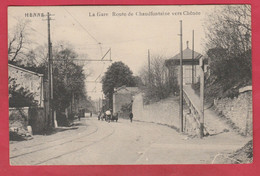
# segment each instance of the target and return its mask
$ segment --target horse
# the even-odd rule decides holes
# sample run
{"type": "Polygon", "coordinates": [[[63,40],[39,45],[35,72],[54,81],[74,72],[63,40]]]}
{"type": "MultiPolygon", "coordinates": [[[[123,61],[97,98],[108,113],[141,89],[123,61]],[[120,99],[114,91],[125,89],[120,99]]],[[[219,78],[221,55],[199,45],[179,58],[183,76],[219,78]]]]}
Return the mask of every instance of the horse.
{"type": "Polygon", "coordinates": [[[117,123],[118,119],[118,112],[114,113],[113,112],[111,119],[111,121],[114,121],[114,119],[117,123]]]}

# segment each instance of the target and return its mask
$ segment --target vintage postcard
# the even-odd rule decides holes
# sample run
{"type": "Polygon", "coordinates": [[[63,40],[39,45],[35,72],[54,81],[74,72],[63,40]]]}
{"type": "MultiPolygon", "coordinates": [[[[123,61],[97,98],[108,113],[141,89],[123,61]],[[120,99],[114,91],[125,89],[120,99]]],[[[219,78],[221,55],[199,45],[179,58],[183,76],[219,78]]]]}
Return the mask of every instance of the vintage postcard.
{"type": "Polygon", "coordinates": [[[9,99],[9,165],[127,165],[160,164],[244,164],[253,162],[252,88],[251,23],[251,5],[150,5],[136,6],[8,6],[8,77],[9,99]]]}

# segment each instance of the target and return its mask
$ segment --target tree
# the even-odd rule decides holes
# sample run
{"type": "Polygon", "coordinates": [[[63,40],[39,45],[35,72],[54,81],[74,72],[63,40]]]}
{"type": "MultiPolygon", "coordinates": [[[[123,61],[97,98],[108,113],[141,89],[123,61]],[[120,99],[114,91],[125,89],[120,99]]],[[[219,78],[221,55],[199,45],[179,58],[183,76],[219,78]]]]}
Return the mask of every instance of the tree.
{"type": "Polygon", "coordinates": [[[206,44],[207,54],[209,61],[209,66],[210,74],[206,82],[206,87],[207,89],[205,93],[215,98],[225,96],[233,96],[237,95],[239,88],[252,83],[251,52],[251,9],[249,5],[228,5],[215,10],[211,15],[208,15],[206,25],[205,24],[207,40],[206,44]]]}
{"type": "Polygon", "coordinates": [[[229,55],[235,56],[240,55],[251,49],[251,9],[250,5],[229,5],[223,6],[218,8],[211,14],[207,17],[205,24],[207,41],[206,45],[207,49],[216,48],[222,48],[227,50],[228,57],[229,55]]]}
{"type": "MultiPolygon", "coordinates": [[[[35,61],[37,66],[44,64],[46,64],[48,61],[48,48],[47,44],[43,44],[45,45],[40,45],[33,49],[34,57],[35,55],[34,59],[34,63],[35,61]]],[[[53,52],[54,54],[57,53],[53,48],[53,52]]]]}
{"type": "Polygon", "coordinates": [[[54,103],[55,109],[59,110],[60,111],[64,111],[73,101],[77,101],[80,99],[85,98],[86,100],[85,83],[85,79],[86,75],[84,73],[83,66],[78,65],[73,62],[77,58],[77,54],[70,48],[66,48],[61,50],[54,54],[54,61],[57,60],[59,61],[54,62],[54,103]]]}
{"type": "MultiPolygon", "coordinates": [[[[145,92],[145,101],[155,100],[155,101],[166,98],[172,91],[175,88],[173,83],[175,83],[171,81],[175,78],[169,79],[169,75],[167,73],[167,69],[165,65],[165,57],[158,55],[154,56],[152,56],[151,59],[150,72],[148,71],[148,67],[146,66],[143,67],[139,74],[142,80],[145,84],[146,85],[141,87],[145,92]]],[[[176,85],[177,85],[177,79],[176,81],[176,85]]]]}
{"type": "MultiPolygon", "coordinates": [[[[81,102],[87,101],[87,94],[85,90],[85,80],[88,75],[84,73],[83,65],[76,64],[75,60],[78,56],[70,44],[63,42],[62,43],[58,42],[55,46],[54,44],[52,54],[53,52],[53,108],[58,112],[64,112],[66,108],[73,105],[74,109],[73,107],[74,113],[80,106],[81,102]]],[[[44,80],[47,81],[48,79],[48,69],[47,52],[46,45],[43,46],[39,46],[32,52],[30,52],[31,57],[37,57],[41,59],[41,63],[40,63],[31,67],[27,66],[23,68],[44,74],[44,80]]]]}
{"type": "Polygon", "coordinates": [[[114,90],[114,88],[116,88],[120,87],[124,85],[129,87],[133,87],[136,86],[135,78],[133,75],[133,73],[128,66],[123,63],[124,62],[118,61],[120,62],[115,62],[109,67],[105,73],[105,74],[102,79],[102,89],[104,93],[108,98],[110,103],[109,103],[111,108],[112,106],[112,97],[114,90]]]}
{"type": "Polygon", "coordinates": [[[8,31],[8,60],[12,62],[16,62],[20,61],[21,62],[23,57],[25,56],[26,45],[29,43],[29,39],[27,31],[29,21],[20,20],[14,27],[13,29],[9,30],[8,31]]]}

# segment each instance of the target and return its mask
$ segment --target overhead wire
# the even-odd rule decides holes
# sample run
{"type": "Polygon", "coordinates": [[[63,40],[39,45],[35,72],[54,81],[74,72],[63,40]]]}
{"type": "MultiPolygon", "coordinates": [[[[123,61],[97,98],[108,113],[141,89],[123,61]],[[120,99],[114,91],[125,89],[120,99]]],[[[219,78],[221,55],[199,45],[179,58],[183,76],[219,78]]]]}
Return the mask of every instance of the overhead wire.
{"type": "Polygon", "coordinates": [[[86,31],[89,36],[97,42],[98,45],[100,43],[86,28],[72,15],[65,7],[64,9],[78,24],[82,27],[82,29],[86,31]]]}
{"type": "Polygon", "coordinates": [[[100,50],[101,58],[103,56],[102,43],[97,40],[87,29],[87,28],[82,25],[78,19],[77,21],[77,18],[70,13],[66,8],[63,9],[78,23],[81,27],[92,39],[96,41],[96,45],[98,45],[100,50]]]}
{"type": "MultiPolygon", "coordinates": [[[[98,45],[100,50],[101,57],[103,56],[102,45],[102,43],[97,40],[85,27],[81,24],[79,20],[77,20],[75,16],[74,16],[65,8],[63,9],[74,19],[87,34],[95,41],[96,41],[96,44],[94,45],[98,45]]],[[[103,72],[104,68],[104,63],[103,61],[103,66],[102,71],[99,75],[95,80],[95,86],[91,92],[96,92],[96,85],[97,81],[100,77],[103,72]]]]}
{"type": "MultiPolygon", "coordinates": [[[[34,28],[32,27],[30,23],[27,23],[26,26],[34,32],[39,35],[45,39],[47,38],[47,36],[41,33],[34,28]]],[[[19,19],[16,17],[12,15],[9,16],[11,17],[18,22],[19,22],[19,19]]],[[[33,60],[38,64],[40,64],[38,60],[34,58],[33,60]]],[[[42,58],[40,58],[41,60],[45,62],[46,60],[42,58]]]]}

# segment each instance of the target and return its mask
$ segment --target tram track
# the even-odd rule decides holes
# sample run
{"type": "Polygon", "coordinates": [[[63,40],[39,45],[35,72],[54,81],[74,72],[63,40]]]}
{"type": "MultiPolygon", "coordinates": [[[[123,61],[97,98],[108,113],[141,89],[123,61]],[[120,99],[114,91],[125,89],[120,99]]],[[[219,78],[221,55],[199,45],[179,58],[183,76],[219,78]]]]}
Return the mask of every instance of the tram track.
{"type": "MultiPolygon", "coordinates": [[[[33,150],[32,151],[23,153],[10,157],[10,161],[11,163],[15,163],[20,160],[26,159],[28,161],[26,158],[33,158],[33,156],[43,156],[37,159],[33,159],[28,163],[25,165],[40,165],[49,161],[54,160],[63,156],[68,155],[72,153],[77,152],[86,148],[87,147],[94,145],[99,142],[100,142],[105,139],[114,134],[115,130],[116,129],[109,124],[105,124],[107,125],[111,128],[109,128],[109,132],[104,132],[108,134],[106,134],[100,138],[99,137],[96,141],[95,138],[95,134],[100,135],[97,133],[101,133],[102,135],[102,130],[98,132],[100,127],[97,124],[93,123],[90,125],[95,128],[94,129],[86,134],[82,133],[80,137],[73,138],[60,143],[49,146],[45,146],[39,149],[33,150]],[[45,151],[54,153],[55,154],[49,157],[48,156],[44,156],[45,151]],[[64,144],[66,149],[67,145],[72,149],[62,152],[62,146],[64,146],[64,144]],[[94,141],[88,141],[89,136],[93,136],[90,139],[94,141]],[[53,152],[53,151],[57,150],[58,152],[57,153],[53,152]],[[87,144],[84,144],[85,140],[87,144]]],[[[30,147],[36,147],[40,145],[41,144],[36,145],[30,147]]],[[[63,140],[65,139],[60,139],[63,140]]]]}
{"type": "Polygon", "coordinates": [[[66,155],[72,154],[72,153],[81,151],[81,150],[85,149],[85,148],[93,145],[98,143],[111,136],[114,134],[115,130],[116,129],[112,128],[112,132],[111,132],[107,135],[103,137],[102,138],[92,142],[89,144],[84,145],[80,147],[67,152],[61,154],[56,156],[43,161],[41,161],[37,163],[33,164],[36,165],[40,165],[49,161],[62,157],[66,155]]]}
{"type": "MultiPolygon", "coordinates": [[[[25,146],[25,148],[31,148],[42,145],[46,143],[50,143],[55,142],[69,138],[73,137],[72,136],[68,136],[66,137],[65,137],[61,139],[54,139],[47,141],[36,144],[35,145],[25,146]]],[[[68,130],[70,130],[69,128],[68,130]]]]}
{"type": "MultiPolygon", "coordinates": [[[[56,147],[56,146],[60,146],[74,141],[74,140],[78,140],[79,139],[84,138],[93,134],[97,132],[98,131],[98,127],[96,126],[95,125],[95,129],[91,132],[85,135],[83,134],[79,137],[71,139],[64,141],[64,142],[49,146],[45,147],[39,149],[24,153],[12,156],[10,156],[10,159],[12,159],[22,156],[30,154],[44,150],[45,150],[56,147]]],[[[54,142],[55,142],[66,139],[67,138],[62,138],[62,139],[53,140],[49,143],[54,142]]],[[[43,144],[45,143],[40,143],[42,144],[37,144],[29,147],[32,148],[43,144]]],[[[70,137],[66,137],[68,138],[70,137]]]]}

